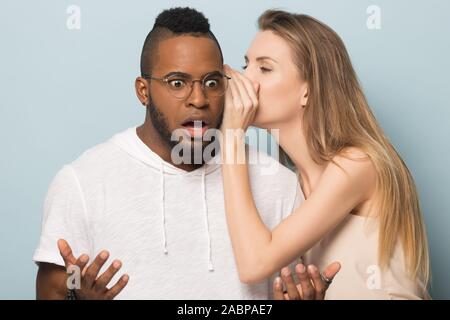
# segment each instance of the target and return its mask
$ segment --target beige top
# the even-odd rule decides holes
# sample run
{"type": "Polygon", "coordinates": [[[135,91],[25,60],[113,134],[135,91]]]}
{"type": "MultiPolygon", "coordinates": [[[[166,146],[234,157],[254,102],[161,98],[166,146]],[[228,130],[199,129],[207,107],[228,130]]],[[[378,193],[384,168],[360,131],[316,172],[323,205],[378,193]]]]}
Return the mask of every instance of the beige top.
{"type": "Polygon", "coordinates": [[[378,249],[378,223],[376,218],[370,218],[349,214],[341,224],[325,237],[303,256],[303,261],[306,265],[314,264],[321,270],[334,261],[340,261],[341,269],[326,293],[326,299],[422,299],[425,293],[419,282],[411,280],[407,275],[404,260],[403,251],[401,245],[397,245],[389,266],[382,271],[377,263],[378,249]]]}

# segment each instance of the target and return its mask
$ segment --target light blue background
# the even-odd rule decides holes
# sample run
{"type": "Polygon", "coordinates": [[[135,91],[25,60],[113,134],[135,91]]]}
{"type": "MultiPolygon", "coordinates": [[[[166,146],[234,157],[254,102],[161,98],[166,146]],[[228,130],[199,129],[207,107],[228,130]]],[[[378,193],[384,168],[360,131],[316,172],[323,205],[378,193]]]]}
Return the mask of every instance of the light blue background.
{"type": "Polygon", "coordinates": [[[191,6],[203,11],[210,20],[212,28],[222,45],[226,62],[237,68],[243,64],[243,56],[256,30],[256,19],[265,9],[276,7],[312,15],[327,23],[339,33],[346,44],[374,112],[388,135],[409,166],[417,182],[429,236],[434,280],[432,290],[433,298],[450,298],[450,256],[448,247],[450,243],[450,169],[450,130],[449,65],[450,2],[443,0],[420,0],[274,1],[104,1],[71,0],[45,1],[3,0],[0,4],[0,133],[2,140],[0,166],[0,298],[34,299],[36,266],[30,261],[39,236],[43,200],[50,182],[56,172],[63,164],[71,161],[86,149],[105,140],[115,133],[143,121],[144,110],[135,97],[133,83],[139,71],[139,58],[143,41],[160,10],[175,6],[191,6]],[[66,28],[67,8],[71,3],[81,7],[81,30],[70,31],[66,28]],[[381,30],[368,30],[366,8],[373,3],[381,8],[381,30]]]}

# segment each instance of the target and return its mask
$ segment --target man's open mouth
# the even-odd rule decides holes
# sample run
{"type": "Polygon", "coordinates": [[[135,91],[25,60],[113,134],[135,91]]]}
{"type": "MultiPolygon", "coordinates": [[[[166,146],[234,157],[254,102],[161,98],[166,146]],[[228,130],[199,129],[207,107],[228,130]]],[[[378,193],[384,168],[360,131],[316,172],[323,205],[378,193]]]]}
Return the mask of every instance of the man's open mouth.
{"type": "Polygon", "coordinates": [[[203,119],[188,119],[182,123],[182,126],[186,129],[186,133],[192,138],[202,138],[205,133],[208,130],[209,126],[207,121],[203,119]]]}

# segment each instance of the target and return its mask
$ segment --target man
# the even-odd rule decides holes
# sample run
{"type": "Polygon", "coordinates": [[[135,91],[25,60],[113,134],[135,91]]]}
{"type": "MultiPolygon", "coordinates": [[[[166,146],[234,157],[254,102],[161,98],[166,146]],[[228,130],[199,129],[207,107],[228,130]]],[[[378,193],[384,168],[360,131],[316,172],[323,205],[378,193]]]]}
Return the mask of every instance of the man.
{"type": "MultiPolygon", "coordinates": [[[[211,143],[202,139],[207,129],[220,128],[226,85],[229,80],[223,72],[223,58],[219,44],[210,30],[208,20],[200,13],[190,8],[176,8],[161,12],[145,41],[141,57],[141,76],[135,82],[137,96],[147,110],[144,124],[127,130],[82,154],[78,159],[62,168],[51,183],[45,203],[41,238],[33,259],[39,264],[37,280],[37,298],[57,299],[66,297],[67,268],[75,264],[82,270],[80,288],[69,292],[82,299],[266,299],[271,297],[272,286],[269,280],[253,285],[244,284],[239,280],[228,235],[222,190],[221,170],[215,155],[197,164],[190,161],[176,164],[172,152],[179,143],[187,144],[194,154],[199,150],[204,151],[211,143]],[[189,138],[172,142],[171,136],[176,129],[184,132],[189,138]],[[117,258],[109,266],[105,263],[109,256],[117,258]],[[96,257],[89,265],[89,257],[96,257]]],[[[277,224],[298,205],[302,198],[296,176],[286,168],[280,166],[275,175],[262,175],[260,164],[249,166],[256,204],[264,222],[271,227],[277,224]]],[[[309,275],[299,274],[305,292],[300,294],[287,267],[283,279],[291,298],[305,297],[315,298],[309,275]]],[[[250,153],[264,159],[264,163],[274,163],[273,159],[250,148],[250,153]]],[[[275,297],[284,298],[278,280],[275,286],[275,297]]],[[[312,282],[325,286],[317,273],[312,276],[312,282]]],[[[330,279],[338,270],[327,271],[330,279]]]]}

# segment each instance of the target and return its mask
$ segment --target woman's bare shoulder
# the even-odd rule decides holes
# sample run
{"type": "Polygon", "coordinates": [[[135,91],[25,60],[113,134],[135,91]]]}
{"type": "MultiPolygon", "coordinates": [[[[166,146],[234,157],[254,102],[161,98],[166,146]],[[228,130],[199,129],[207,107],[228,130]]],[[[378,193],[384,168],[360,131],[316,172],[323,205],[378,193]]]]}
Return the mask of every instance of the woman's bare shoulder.
{"type": "Polygon", "coordinates": [[[371,159],[363,150],[356,148],[348,148],[333,157],[326,166],[325,170],[322,175],[319,184],[318,189],[342,196],[345,194],[349,195],[350,194],[361,200],[365,198],[374,191],[376,183],[376,169],[371,159]]]}
{"type": "Polygon", "coordinates": [[[332,163],[339,166],[343,169],[346,169],[351,172],[355,171],[359,172],[363,172],[368,174],[377,172],[375,166],[372,160],[368,154],[360,148],[354,147],[348,147],[343,150],[333,157],[332,163]]]}
{"type": "Polygon", "coordinates": [[[350,147],[341,151],[340,153],[333,157],[333,159],[330,163],[330,170],[337,171],[344,171],[345,175],[354,186],[356,188],[362,188],[367,191],[367,194],[372,194],[375,188],[377,176],[377,171],[375,165],[369,155],[362,149],[354,147],[350,147]]]}

